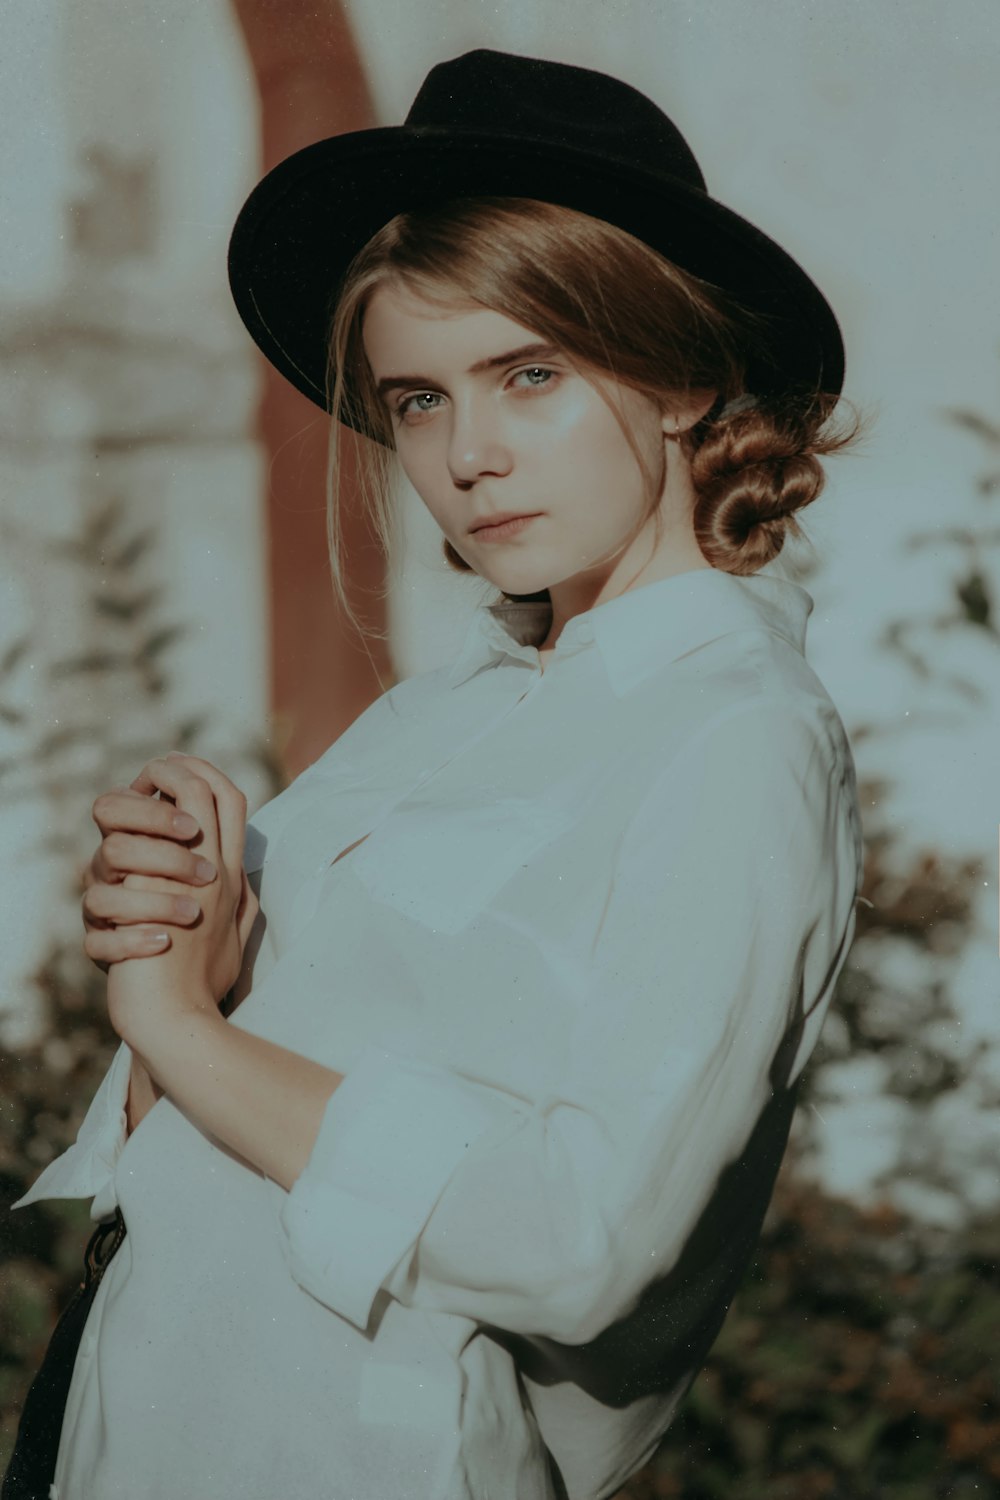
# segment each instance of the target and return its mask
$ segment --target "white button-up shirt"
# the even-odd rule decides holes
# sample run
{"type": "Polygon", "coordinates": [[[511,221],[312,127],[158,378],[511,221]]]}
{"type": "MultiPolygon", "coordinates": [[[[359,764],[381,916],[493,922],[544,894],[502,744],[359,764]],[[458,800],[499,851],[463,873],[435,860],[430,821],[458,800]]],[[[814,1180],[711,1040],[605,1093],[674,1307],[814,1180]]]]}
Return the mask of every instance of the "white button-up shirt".
{"type": "Polygon", "coordinates": [[[538,649],[550,619],[546,604],[481,606],[454,663],[401,681],[369,707],[319,760],[249,820],[244,865],[259,876],[263,928],[249,993],[229,1021],[342,1072],[305,1168],[289,1192],[237,1158],[163,1097],[125,1140],[129,1049],[122,1043],[72,1146],[18,1203],[94,1194],[94,1220],[120,1205],[129,1231],[99,1287],[70,1390],[54,1490],[58,1500],[175,1500],[178,1495],[244,1500],[540,1500],[608,1498],[651,1457],[714,1340],[752,1253],[786,1141],[799,1076],[815,1044],[853,935],[863,853],[854,768],[841,718],[802,652],[812,597],[792,581],[701,569],[638,587],[569,621],[542,673],[538,649]]]}

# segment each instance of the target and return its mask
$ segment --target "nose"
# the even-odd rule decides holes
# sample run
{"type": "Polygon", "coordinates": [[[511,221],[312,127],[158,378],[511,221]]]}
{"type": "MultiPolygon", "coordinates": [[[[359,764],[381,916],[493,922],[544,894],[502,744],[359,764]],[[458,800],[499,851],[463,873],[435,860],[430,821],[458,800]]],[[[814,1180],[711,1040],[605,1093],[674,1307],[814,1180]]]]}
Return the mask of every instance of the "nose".
{"type": "Polygon", "coordinates": [[[457,488],[468,490],[480,477],[506,475],[512,467],[512,456],[509,448],[480,404],[463,406],[460,410],[457,402],[452,409],[454,414],[448,445],[447,461],[450,474],[457,488]]]}

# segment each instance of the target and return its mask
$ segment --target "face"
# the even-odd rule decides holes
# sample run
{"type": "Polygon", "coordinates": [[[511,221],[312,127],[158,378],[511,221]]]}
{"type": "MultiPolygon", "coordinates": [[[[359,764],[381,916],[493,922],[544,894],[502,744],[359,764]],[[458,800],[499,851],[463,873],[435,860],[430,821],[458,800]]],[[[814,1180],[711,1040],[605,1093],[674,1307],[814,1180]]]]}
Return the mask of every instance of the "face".
{"type": "Polygon", "coordinates": [[[385,283],[370,298],[363,324],[363,346],[390,417],[400,465],[447,539],[476,572],[507,593],[526,594],[563,585],[578,596],[577,607],[584,608],[609,591],[620,569],[650,556],[651,520],[637,543],[629,541],[646,509],[646,494],[636,457],[601,390],[618,402],[653,476],[662,482],[665,466],[665,431],[672,431],[676,414],[663,414],[649,399],[596,372],[581,373],[558,348],[547,346],[535,331],[478,304],[442,306],[385,283]],[[476,525],[505,512],[535,517],[509,534],[476,532],[476,525]]]}

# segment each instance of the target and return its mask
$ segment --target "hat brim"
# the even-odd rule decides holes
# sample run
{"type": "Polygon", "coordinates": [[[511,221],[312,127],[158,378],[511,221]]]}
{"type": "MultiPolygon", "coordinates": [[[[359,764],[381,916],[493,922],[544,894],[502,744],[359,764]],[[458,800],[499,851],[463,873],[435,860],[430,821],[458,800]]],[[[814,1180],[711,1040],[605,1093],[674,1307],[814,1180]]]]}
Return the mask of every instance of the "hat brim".
{"type": "Polygon", "coordinates": [[[517,196],[563,205],[615,224],[650,245],[680,267],[725,290],[768,322],[763,353],[748,370],[747,387],[758,393],[788,386],[839,395],[844,379],[844,348],[837,320],[819,288],[791,256],[755,226],[704,193],[676,179],[570,147],[533,147],[520,136],[401,126],[379,128],[332,137],[300,150],[270,171],[253,190],[237,217],[229,244],[228,273],[235,305],[249,333],[270,362],[301,392],[325,411],[330,411],[326,385],[328,334],[337,293],[348,264],[365,243],[395,214],[456,197],[517,196]]]}

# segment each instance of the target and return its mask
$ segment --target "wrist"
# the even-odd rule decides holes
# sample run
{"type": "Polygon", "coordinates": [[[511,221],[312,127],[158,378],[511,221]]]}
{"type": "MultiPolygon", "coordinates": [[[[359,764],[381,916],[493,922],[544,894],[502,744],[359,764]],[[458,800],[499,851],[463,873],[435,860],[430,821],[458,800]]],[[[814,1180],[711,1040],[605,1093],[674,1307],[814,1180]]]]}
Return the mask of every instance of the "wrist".
{"type": "MultiPolygon", "coordinates": [[[[146,983],[142,989],[116,983],[115,970],[118,966],[113,966],[108,979],[108,1008],[110,1021],[118,1035],[148,1066],[168,1047],[179,1032],[189,1033],[194,1025],[207,1021],[225,1025],[209,987],[187,983],[166,989],[146,983]]],[[[146,963],[141,959],[132,959],[128,963],[146,963]]]]}

